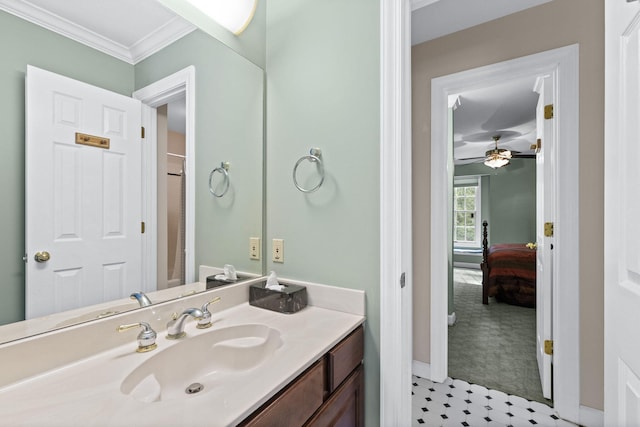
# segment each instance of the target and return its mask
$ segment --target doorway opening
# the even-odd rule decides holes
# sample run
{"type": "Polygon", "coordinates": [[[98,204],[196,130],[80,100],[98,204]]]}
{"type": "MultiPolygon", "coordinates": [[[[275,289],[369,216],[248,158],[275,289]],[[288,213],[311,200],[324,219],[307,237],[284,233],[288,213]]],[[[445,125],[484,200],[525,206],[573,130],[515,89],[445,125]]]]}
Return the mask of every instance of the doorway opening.
{"type": "Polygon", "coordinates": [[[146,132],[145,138],[148,142],[143,145],[143,217],[148,224],[143,240],[143,256],[145,268],[143,272],[145,291],[167,286],[194,282],[196,273],[195,262],[195,187],[194,174],[189,172],[195,170],[195,67],[190,66],[134,92],[133,97],[143,102],[142,122],[146,132]],[[183,136],[176,138],[182,141],[176,146],[168,146],[167,137],[170,127],[183,131],[183,136]],[[174,212],[167,214],[168,182],[173,190],[171,199],[174,212]],[[176,117],[180,125],[167,125],[168,120],[173,121],[176,117]],[[163,120],[164,135],[160,135],[159,126],[163,120]],[[169,230],[173,249],[169,250],[169,230]],[[159,182],[164,182],[164,189],[159,182]]]}
{"type": "MultiPolygon", "coordinates": [[[[536,191],[537,176],[536,141],[539,135],[536,118],[539,95],[536,91],[536,76],[528,76],[457,94],[450,117],[453,162],[452,213],[452,270],[448,276],[449,325],[448,330],[448,373],[450,377],[550,405],[550,390],[543,390],[536,353],[536,251],[525,245],[536,240],[536,198],[544,196],[536,191]],[[481,269],[485,245],[502,249],[492,254],[494,273],[483,288],[483,273],[481,269]],[[485,303],[483,290],[488,289],[491,282],[491,296],[485,303]],[[494,156],[487,162],[487,154],[494,156]]],[[[544,312],[544,303],[540,315],[551,315],[544,312]]],[[[538,190],[544,191],[543,182],[538,190]]],[[[551,147],[550,140],[544,145],[551,147]]]]}
{"type": "Polygon", "coordinates": [[[185,98],[181,97],[157,108],[157,139],[158,161],[157,169],[158,195],[157,204],[158,230],[158,289],[163,289],[183,285],[186,277],[185,264],[186,181],[187,172],[186,167],[186,143],[185,98]]]}
{"type": "MultiPolygon", "coordinates": [[[[553,194],[558,224],[555,233],[553,283],[563,283],[553,289],[553,338],[557,344],[553,356],[553,385],[554,407],[561,417],[570,420],[578,420],[579,416],[579,296],[579,239],[576,209],[578,205],[578,97],[578,49],[577,45],[557,49],[438,78],[432,80],[432,116],[431,141],[447,141],[449,109],[449,97],[462,91],[475,89],[526,76],[548,76],[554,80],[554,94],[556,98],[556,148],[554,165],[556,178],[553,194]]],[[[451,229],[447,227],[449,215],[449,192],[443,190],[452,179],[449,167],[452,147],[448,144],[431,143],[431,353],[429,369],[429,378],[437,382],[442,382],[448,377],[447,296],[448,273],[450,262],[447,249],[450,244],[451,229]]]]}

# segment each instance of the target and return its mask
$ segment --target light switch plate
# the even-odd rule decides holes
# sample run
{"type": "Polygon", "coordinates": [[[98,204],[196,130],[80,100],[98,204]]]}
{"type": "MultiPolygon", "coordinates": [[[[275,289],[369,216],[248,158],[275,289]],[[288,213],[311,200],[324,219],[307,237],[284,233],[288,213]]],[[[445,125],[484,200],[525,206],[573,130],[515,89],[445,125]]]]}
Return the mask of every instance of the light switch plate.
{"type": "Polygon", "coordinates": [[[258,237],[251,237],[250,239],[249,252],[250,259],[255,260],[260,260],[260,240],[262,240],[258,237]]]}
{"type": "Polygon", "coordinates": [[[273,239],[272,242],[272,261],[274,262],[283,263],[284,261],[284,240],[282,239],[273,239]]]}

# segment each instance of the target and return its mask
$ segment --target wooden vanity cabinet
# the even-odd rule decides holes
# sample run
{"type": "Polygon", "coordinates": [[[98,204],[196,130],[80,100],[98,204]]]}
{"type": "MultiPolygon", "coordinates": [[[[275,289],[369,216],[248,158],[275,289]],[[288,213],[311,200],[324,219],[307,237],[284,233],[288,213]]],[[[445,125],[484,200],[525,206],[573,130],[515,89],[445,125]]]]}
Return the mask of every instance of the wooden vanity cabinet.
{"type": "Polygon", "coordinates": [[[240,426],[263,427],[299,427],[303,426],[322,427],[326,426],[339,427],[364,427],[364,377],[363,364],[364,340],[363,327],[360,326],[324,355],[282,390],[240,424],[240,426]]]}

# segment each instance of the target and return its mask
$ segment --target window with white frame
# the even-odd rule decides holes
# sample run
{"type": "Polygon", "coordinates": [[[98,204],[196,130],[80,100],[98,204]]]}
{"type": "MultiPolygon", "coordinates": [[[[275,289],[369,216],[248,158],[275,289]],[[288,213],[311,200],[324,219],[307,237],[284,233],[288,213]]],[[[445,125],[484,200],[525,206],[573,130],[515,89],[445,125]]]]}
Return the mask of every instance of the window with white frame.
{"type": "Polygon", "coordinates": [[[481,198],[480,177],[456,177],[454,181],[453,219],[454,231],[453,229],[454,246],[459,247],[480,247],[480,202],[481,198]]]}

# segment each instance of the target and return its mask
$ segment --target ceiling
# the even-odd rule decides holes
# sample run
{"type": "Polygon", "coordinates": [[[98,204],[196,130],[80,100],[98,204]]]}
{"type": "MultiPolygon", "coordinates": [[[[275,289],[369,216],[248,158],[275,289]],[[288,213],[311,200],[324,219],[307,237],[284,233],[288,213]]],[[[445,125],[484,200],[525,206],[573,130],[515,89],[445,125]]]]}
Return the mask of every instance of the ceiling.
{"type": "Polygon", "coordinates": [[[552,0],[430,0],[412,0],[412,46],[430,40],[503,17],[547,2],[552,0]]]}
{"type": "Polygon", "coordinates": [[[460,93],[458,100],[459,104],[453,115],[454,147],[454,164],[461,164],[478,162],[483,158],[486,151],[495,147],[494,136],[500,136],[498,148],[504,148],[520,154],[535,154],[529,147],[536,142],[536,109],[538,97],[538,93],[534,91],[536,77],[527,77],[505,82],[498,85],[460,93]]]}

